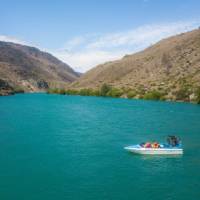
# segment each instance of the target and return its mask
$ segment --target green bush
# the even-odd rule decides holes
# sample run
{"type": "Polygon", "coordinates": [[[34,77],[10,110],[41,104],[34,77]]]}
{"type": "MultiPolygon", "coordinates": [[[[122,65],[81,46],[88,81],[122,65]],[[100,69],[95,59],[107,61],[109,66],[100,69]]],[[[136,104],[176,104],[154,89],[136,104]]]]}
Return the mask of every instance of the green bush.
{"type": "Polygon", "coordinates": [[[190,96],[188,89],[186,88],[180,88],[179,90],[175,92],[176,100],[189,100],[189,94],[190,96]]]}
{"type": "Polygon", "coordinates": [[[66,90],[62,88],[49,88],[47,91],[48,94],[61,94],[66,95],[64,94],[70,95],[74,95],[89,96],[100,96],[100,91],[98,90],[94,90],[89,88],[85,89],[76,90],[74,89],[70,89],[66,90]]]}
{"type": "Polygon", "coordinates": [[[145,89],[143,85],[140,85],[137,89],[137,93],[142,96],[144,95],[146,90],[145,89]]]}
{"type": "Polygon", "coordinates": [[[117,88],[111,88],[107,93],[106,95],[112,97],[118,97],[122,96],[123,92],[123,91],[117,88]]]}
{"type": "MultiPolygon", "coordinates": [[[[137,93],[136,91],[129,89],[126,90],[126,93],[125,91],[125,89],[114,88],[106,84],[103,84],[101,88],[99,90],[88,88],[78,90],[72,89],[65,90],[64,88],[49,88],[47,91],[47,93],[54,94],[61,94],[66,95],[64,94],[71,95],[92,96],[105,96],[116,97],[120,97],[125,93],[127,94],[128,99],[129,98],[134,98],[138,94],[140,99],[155,100],[165,100],[165,94],[159,91],[154,90],[152,91],[146,92],[145,94],[137,93]]],[[[198,97],[197,100],[198,103],[200,103],[200,89],[199,89],[196,96],[198,97]]]]}
{"type": "Polygon", "coordinates": [[[160,100],[163,101],[167,100],[167,99],[164,95],[162,96],[161,96],[160,100]]]}
{"type": "Polygon", "coordinates": [[[196,94],[196,103],[199,104],[200,104],[200,88],[196,89],[195,96],[196,94]]]}
{"type": "Polygon", "coordinates": [[[59,94],[59,89],[57,88],[49,88],[47,91],[48,94],[52,94],[55,93],[59,94]]]}
{"type": "Polygon", "coordinates": [[[143,94],[139,94],[138,98],[140,99],[144,99],[144,95],[143,94]]]}
{"type": "Polygon", "coordinates": [[[130,91],[127,93],[127,97],[129,98],[133,98],[138,94],[134,91],[130,91]]]}
{"type": "Polygon", "coordinates": [[[66,94],[66,90],[62,88],[58,90],[59,94],[64,95],[66,94]]]}
{"type": "Polygon", "coordinates": [[[82,96],[89,96],[90,94],[90,90],[88,89],[81,89],[78,94],[82,96]]]}
{"type": "Polygon", "coordinates": [[[107,96],[107,94],[111,89],[111,87],[105,83],[101,86],[100,91],[100,96],[107,96]]]}
{"type": "Polygon", "coordinates": [[[77,90],[72,89],[68,89],[67,91],[66,89],[66,94],[69,95],[78,95],[79,91],[77,90]]]}
{"type": "Polygon", "coordinates": [[[62,95],[66,94],[66,90],[63,88],[49,88],[47,91],[48,94],[62,94],[62,95]]]}
{"type": "Polygon", "coordinates": [[[163,94],[161,92],[154,90],[152,91],[150,91],[144,94],[143,98],[147,100],[160,100],[162,98],[163,94]]]}
{"type": "Polygon", "coordinates": [[[98,90],[92,90],[90,95],[93,96],[100,96],[100,91],[98,90]]]}
{"type": "Polygon", "coordinates": [[[17,86],[12,89],[14,89],[14,93],[24,93],[24,89],[18,86],[17,86]]]}

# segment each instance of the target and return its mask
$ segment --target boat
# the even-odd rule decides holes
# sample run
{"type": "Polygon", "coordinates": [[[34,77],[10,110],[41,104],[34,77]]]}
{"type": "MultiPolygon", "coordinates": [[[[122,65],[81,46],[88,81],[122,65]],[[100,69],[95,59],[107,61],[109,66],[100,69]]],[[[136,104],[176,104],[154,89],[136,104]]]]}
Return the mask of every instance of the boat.
{"type": "Polygon", "coordinates": [[[124,149],[135,154],[142,154],[159,155],[172,155],[183,154],[183,150],[182,146],[181,141],[178,137],[174,136],[168,136],[167,139],[167,143],[158,143],[156,142],[152,143],[148,142],[135,145],[131,145],[131,146],[124,147],[124,149]]]}

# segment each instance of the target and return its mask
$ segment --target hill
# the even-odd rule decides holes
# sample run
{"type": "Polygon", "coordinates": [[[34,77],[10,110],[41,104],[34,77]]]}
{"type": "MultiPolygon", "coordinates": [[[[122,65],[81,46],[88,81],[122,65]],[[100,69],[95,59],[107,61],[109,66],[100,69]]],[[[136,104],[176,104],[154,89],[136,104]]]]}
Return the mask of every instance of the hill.
{"type": "Polygon", "coordinates": [[[17,92],[29,92],[33,91],[34,92],[48,89],[50,87],[63,87],[68,84],[76,80],[79,76],[70,66],[62,62],[50,54],[42,51],[36,48],[8,42],[4,42],[0,41],[0,94],[4,95],[17,92]]]}
{"type": "Polygon", "coordinates": [[[198,29],[162,40],[154,45],[140,52],[130,55],[125,56],[120,60],[118,60],[99,65],[86,73],[79,79],[75,82],[71,84],[71,88],[76,89],[88,88],[97,89],[101,87],[103,83],[105,83],[115,88],[122,90],[125,97],[130,90],[136,98],[147,96],[148,98],[148,93],[156,91],[163,94],[164,98],[174,100],[192,100],[194,97],[196,89],[200,86],[200,29],[198,29]]]}

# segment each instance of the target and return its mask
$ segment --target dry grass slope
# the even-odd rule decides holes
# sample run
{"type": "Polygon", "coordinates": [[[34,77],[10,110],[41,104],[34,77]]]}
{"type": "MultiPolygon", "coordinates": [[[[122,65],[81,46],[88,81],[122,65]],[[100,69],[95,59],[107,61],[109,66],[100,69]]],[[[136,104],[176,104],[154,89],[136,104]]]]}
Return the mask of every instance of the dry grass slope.
{"type": "Polygon", "coordinates": [[[159,90],[166,93],[166,99],[174,99],[178,100],[176,94],[180,91],[185,89],[189,90],[192,99],[193,90],[200,86],[200,30],[198,29],[162,40],[156,44],[136,54],[126,56],[122,59],[113,62],[109,62],[98,66],[90,70],[75,82],[71,84],[71,88],[77,89],[86,88],[91,88],[95,89],[100,87],[104,83],[108,84],[116,88],[124,89],[143,90],[143,93],[154,90],[159,90]]]}

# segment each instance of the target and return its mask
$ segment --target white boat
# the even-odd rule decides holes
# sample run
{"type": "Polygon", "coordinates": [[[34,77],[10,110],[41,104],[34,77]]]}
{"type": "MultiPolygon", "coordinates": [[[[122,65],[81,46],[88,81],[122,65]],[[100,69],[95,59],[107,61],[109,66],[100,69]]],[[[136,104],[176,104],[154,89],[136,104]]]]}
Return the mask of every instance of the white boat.
{"type": "Polygon", "coordinates": [[[138,154],[147,154],[162,155],[183,154],[183,149],[179,147],[169,147],[165,148],[167,147],[155,148],[146,148],[142,147],[139,145],[135,145],[131,146],[128,146],[124,148],[126,150],[133,153],[138,154]]]}
{"type": "Polygon", "coordinates": [[[134,145],[128,146],[124,148],[126,150],[133,153],[138,154],[143,154],[160,155],[172,155],[183,154],[183,150],[180,139],[175,136],[168,136],[166,144],[160,144],[156,143],[157,145],[157,147],[152,147],[152,144],[148,143],[149,144],[148,148],[145,144],[145,143],[134,145]]]}

